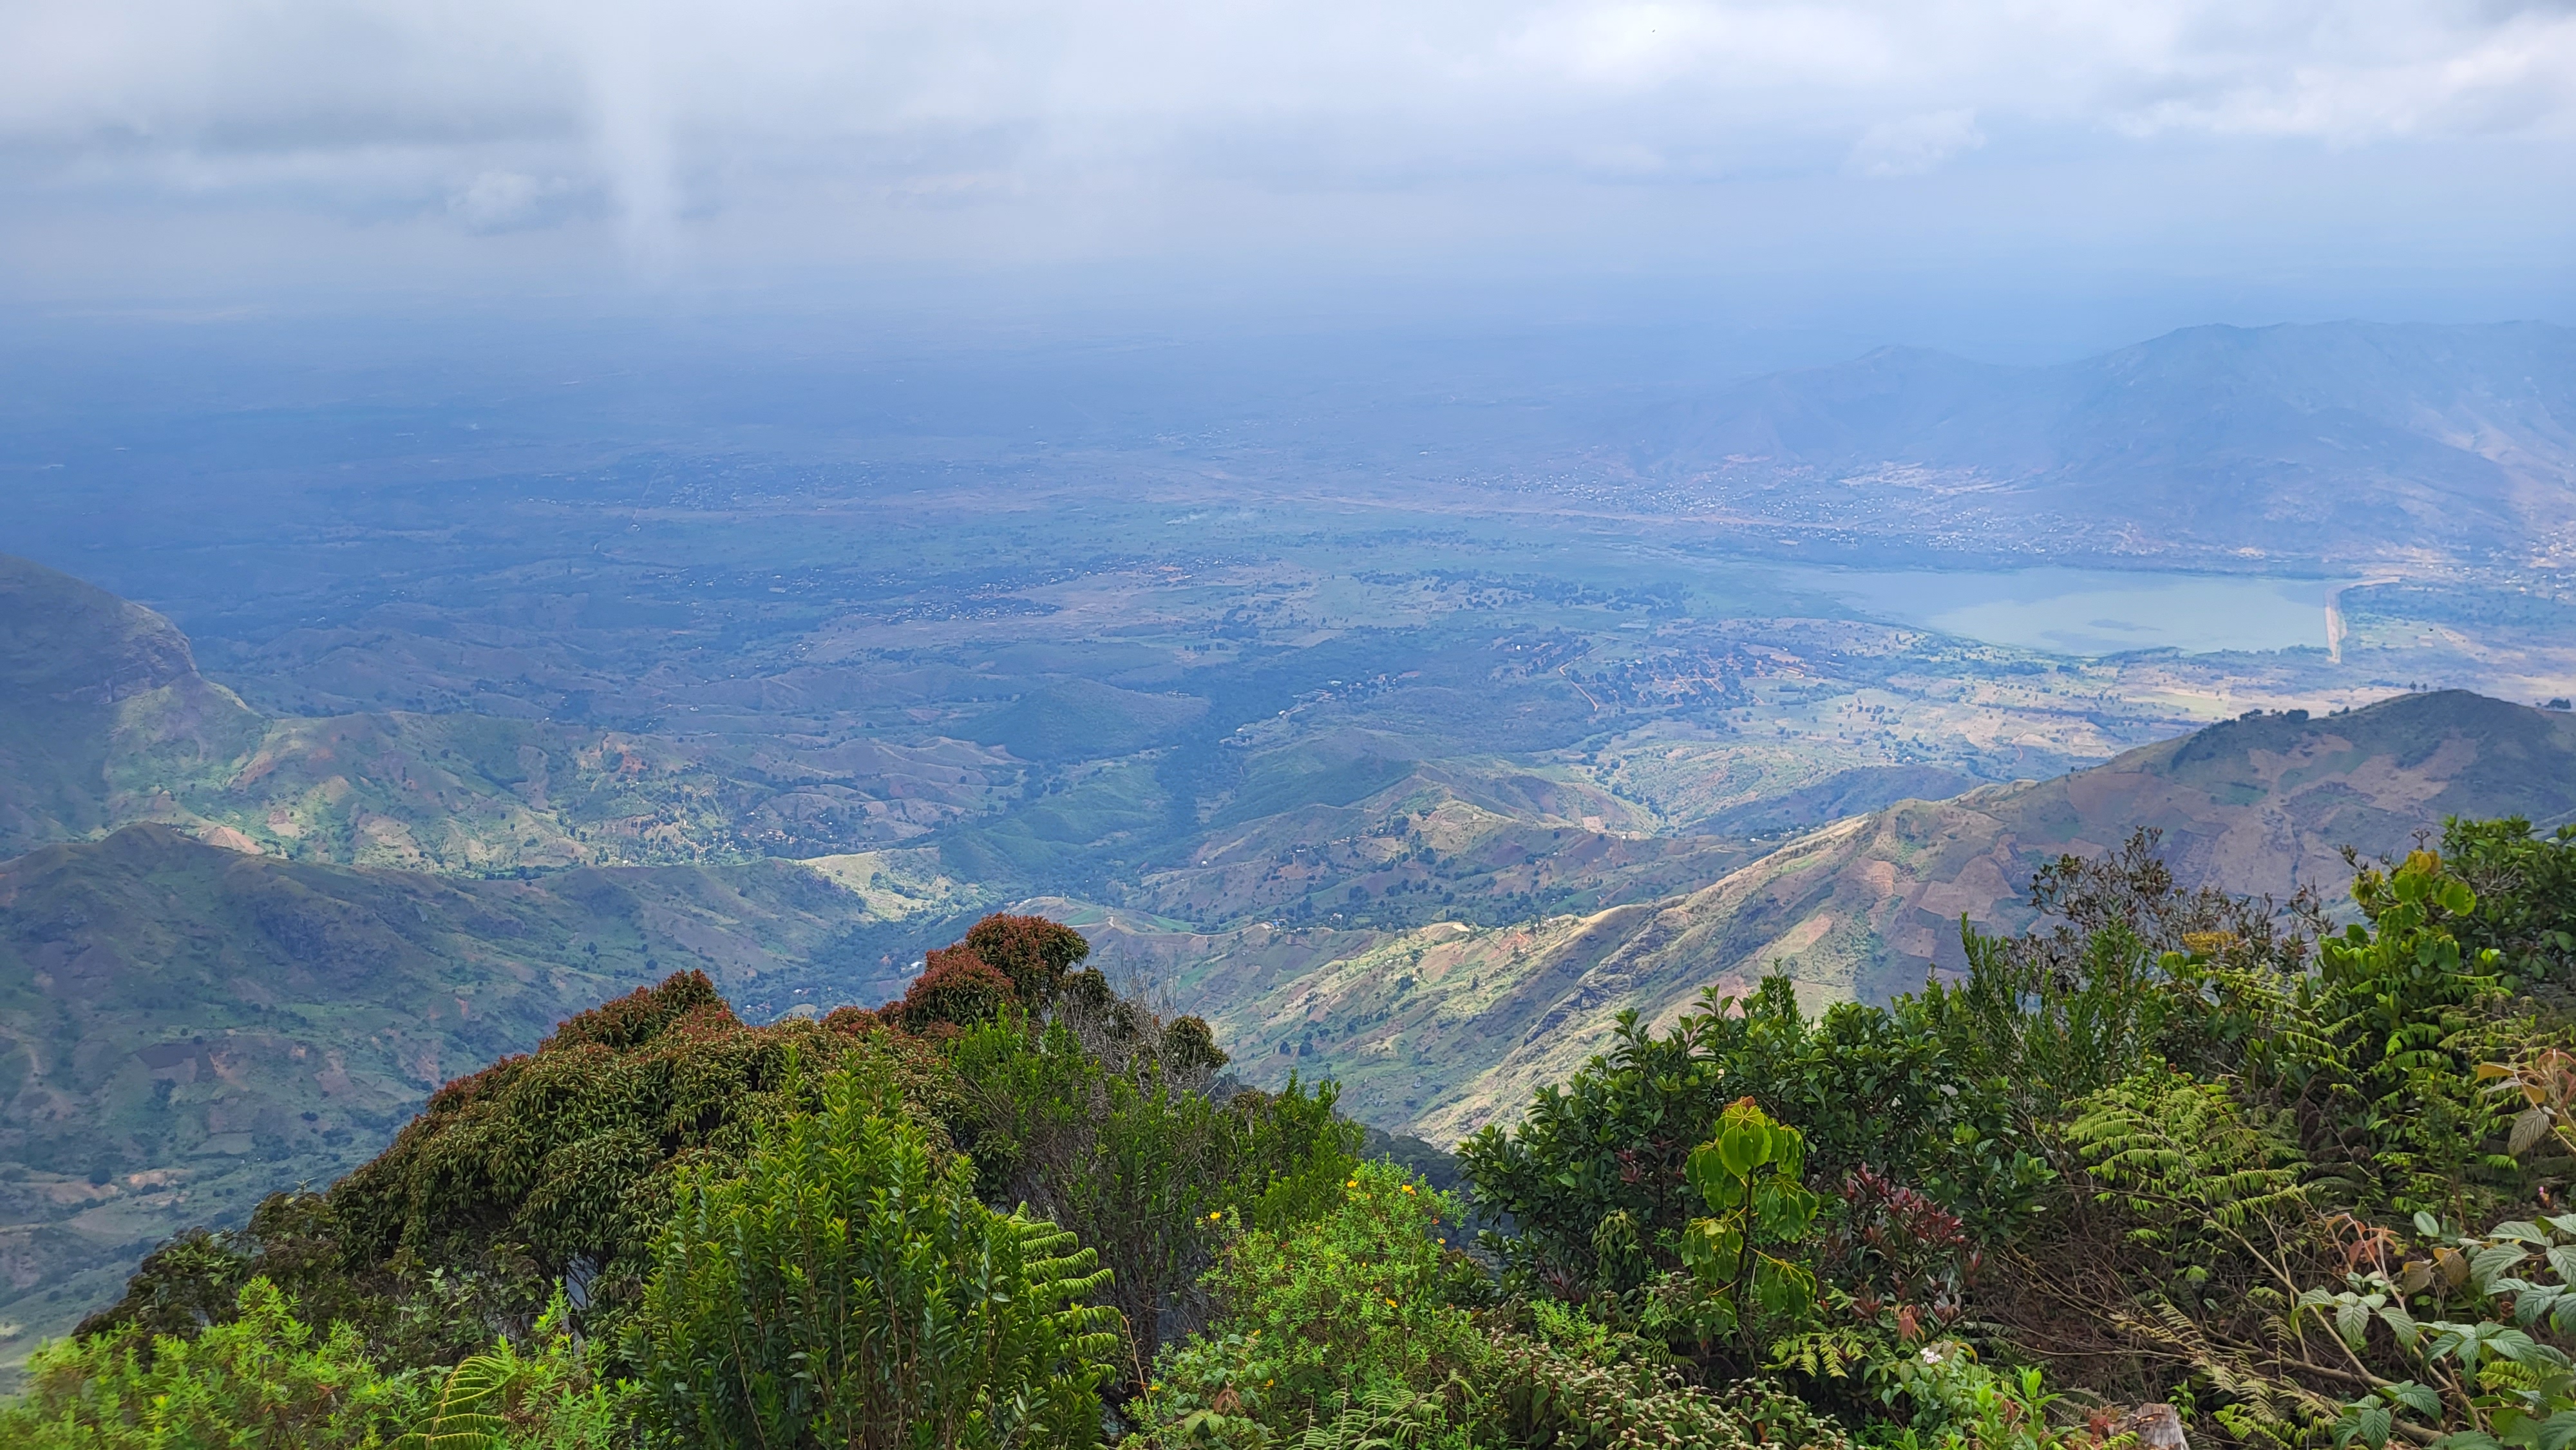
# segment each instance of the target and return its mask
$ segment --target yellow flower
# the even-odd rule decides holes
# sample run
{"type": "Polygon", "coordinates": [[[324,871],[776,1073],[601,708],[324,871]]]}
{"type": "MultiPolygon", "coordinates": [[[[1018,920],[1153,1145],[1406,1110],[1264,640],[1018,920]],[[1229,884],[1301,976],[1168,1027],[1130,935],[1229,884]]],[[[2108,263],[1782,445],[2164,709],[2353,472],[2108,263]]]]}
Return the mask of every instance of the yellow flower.
{"type": "Polygon", "coordinates": [[[1358,1187],[1355,1178],[1346,1182],[1346,1188],[1355,1189],[1358,1187]]]}
{"type": "Polygon", "coordinates": [[[1208,1215],[1210,1222],[1220,1221],[1222,1217],[1221,1211],[1213,1211],[1208,1215]]]}
{"type": "Polygon", "coordinates": [[[1401,1192],[1409,1195],[1415,1192],[1414,1186],[1407,1184],[1402,1186],[1401,1192]]]}
{"type": "Polygon", "coordinates": [[[1391,1297],[1385,1300],[1386,1305],[1391,1308],[1399,1307],[1397,1301],[1391,1297]]]}

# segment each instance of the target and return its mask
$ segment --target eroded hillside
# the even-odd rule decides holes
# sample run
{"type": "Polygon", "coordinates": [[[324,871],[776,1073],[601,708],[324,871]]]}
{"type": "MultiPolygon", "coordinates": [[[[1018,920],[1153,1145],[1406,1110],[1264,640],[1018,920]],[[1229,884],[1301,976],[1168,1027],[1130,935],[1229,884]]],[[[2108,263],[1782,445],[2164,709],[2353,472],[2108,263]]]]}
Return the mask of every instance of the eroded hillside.
{"type": "Polygon", "coordinates": [[[2407,696],[2326,718],[2274,714],[2224,723],[2054,780],[1981,788],[1947,802],[1910,801],[1827,825],[1689,892],[1498,928],[1446,922],[1399,933],[1284,931],[1264,926],[1211,936],[1176,932],[1112,912],[1082,917],[1107,960],[1173,982],[1178,1001],[1206,1014],[1256,1077],[1329,1074],[1344,1082],[1355,1113],[1445,1142],[1491,1120],[1597,1052],[1622,1010],[1659,1022],[1679,1014],[1709,988],[1741,994],[1776,964],[1795,978],[1810,1005],[1853,998],[1881,1002],[1961,963],[1958,923],[2009,933],[2031,920],[2023,895],[2034,870],[2059,854],[2100,855],[2141,827],[2157,830],[2179,876],[2284,897],[2306,884],[2335,897],[2347,875],[2340,848],[2403,853],[2429,820],[2519,814],[2548,825],[2576,817],[2576,717],[2452,691],[2407,696]]]}

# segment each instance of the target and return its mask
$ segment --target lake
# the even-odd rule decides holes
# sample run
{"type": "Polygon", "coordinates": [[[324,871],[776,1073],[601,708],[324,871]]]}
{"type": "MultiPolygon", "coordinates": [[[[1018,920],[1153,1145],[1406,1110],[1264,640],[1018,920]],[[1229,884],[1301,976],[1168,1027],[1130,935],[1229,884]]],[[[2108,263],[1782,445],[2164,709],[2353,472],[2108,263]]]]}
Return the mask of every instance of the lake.
{"type": "Polygon", "coordinates": [[[1958,572],[1809,569],[1789,572],[1793,584],[1835,597],[1863,615],[1989,642],[2078,656],[2096,656],[2149,648],[2171,648],[2192,653],[2328,647],[2327,608],[2331,594],[2351,581],[2050,568],[2011,571],[1958,572]]]}

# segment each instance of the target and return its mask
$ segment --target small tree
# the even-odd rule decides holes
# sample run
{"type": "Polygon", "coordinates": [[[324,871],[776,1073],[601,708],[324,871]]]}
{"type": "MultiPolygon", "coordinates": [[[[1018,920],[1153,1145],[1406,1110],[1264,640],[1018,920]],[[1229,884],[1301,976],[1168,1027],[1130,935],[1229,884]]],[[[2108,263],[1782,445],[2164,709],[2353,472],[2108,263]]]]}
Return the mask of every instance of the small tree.
{"type": "Polygon", "coordinates": [[[1010,978],[964,946],[930,951],[926,970],[911,984],[904,998],[884,1009],[882,1015],[917,1033],[987,1021],[1018,999],[1010,978]]]}
{"type": "Polygon", "coordinates": [[[970,1163],[936,1153],[886,1083],[846,1069],[825,1083],[822,1111],[766,1130],[738,1180],[699,1171],[683,1181],[679,1211],[662,1234],[630,1351],[643,1371],[649,1416],[679,1438],[705,1444],[965,1450],[1093,1445],[1101,1432],[1099,1389],[1120,1344],[1114,1310],[1088,1307],[1110,1278],[1068,1232],[1022,1214],[1000,1215],[976,1201],[970,1163]]]}
{"type": "Polygon", "coordinates": [[[1705,1311],[1712,1330],[1736,1337],[1745,1365],[1757,1364],[1757,1324],[1781,1327],[1804,1317],[1815,1303],[1816,1277],[1795,1255],[1814,1234],[1820,1199],[1803,1187],[1804,1141],[1798,1130],[1771,1120],[1748,1096],[1725,1108],[1715,1136],[1690,1154],[1686,1174],[1713,1212],[1711,1217],[1693,1219],[1682,1232],[1681,1255],[1707,1293],[1705,1311]]]}
{"type": "Polygon", "coordinates": [[[1293,1079],[1277,1094],[1242,1089],[1216,1096],[1213,1043],[1195,1018],[1161,1023],[1131,1004],[1113,1003],[1088,1020],[1066,1011],[1091,973],[1076,973],[1054,1019],[1036,1028],[1015,1014],[965,1030],[948,1044],[959,1081],[959,1140],[974,1158],[987,1200],[1030,1204],[1080,1235],[1116,1273],[1109,1298],[1124,1314],[1134,1365],[1151,1364],[1167,1329],[1195,1329],[1205,1305],[1198,1283],[1223,1235],[1211,1213],[1232,1212],[1250,1226],[1274,1229],[1317,1215],[1336,1199],[1355,1158],[1356,1130],[1335,1117],[1330,1084],[1307,1090],[1293,1079]]]}
{"type": "Polygon", "coordinates": [[[2285,1064],[2291,1085],[2334,1104],[2340,1153],[2361,1147],[2389,1207],[2469,1217],[2511,1200],[2488,1185],[2512,1183],[2520,1170],[2509,1155],[2493,1152],[2491,1140],[2507,1127],[2496,1100],[2478,1090],[2478,1067],[2513,1055],[2520,1041],[2537,1035],[2530,1025],[2513,1025],[2504,963],[2497,949],[2465,950],[2453,930],[2478,908],[2476,893],[2431,852],[2415,851],[2389,871],[2365,867],[2353,882],[2353,898],[2370,922],[2321,941],[2317,975],[2302,985],[2303,1004],[2314,1016],[2320,1048],[2285,1064]]]}
{"type": "Polygon", "coordinates": [[[1088,941],[1072,929],[1042,917],[998,914],[986,915],[972,926],[959,944],[1008,978],[1018,999],[1035,1009],[1051,1002],[1068,971],[1091,953],[1088,941]]]}

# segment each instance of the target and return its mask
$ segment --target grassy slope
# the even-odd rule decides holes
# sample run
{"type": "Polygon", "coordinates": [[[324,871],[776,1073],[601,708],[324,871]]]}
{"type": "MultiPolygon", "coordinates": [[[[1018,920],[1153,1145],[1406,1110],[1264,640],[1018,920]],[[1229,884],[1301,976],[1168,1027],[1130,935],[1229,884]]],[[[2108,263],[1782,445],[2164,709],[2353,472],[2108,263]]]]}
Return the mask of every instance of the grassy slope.
{"type": "Polygon", "coordinates": [[[212,847],[147,824],[92,842],[44,848],[0,867],[0,1226],[0,1364],[110,1296],[143,1250],[180,1227],[234,1217],[267,1191],[330,1179],[375,1151],[439,1081],[532,1045],[562,1017],[673,970],[701,967],[736,993],[779,970],[844,985],[846,998],[874,1002],[894,991],[900,971],[834,957],[861,901],[815,872],[785,861],[716,868],[582,868],[535,880],[478,880],[292,862],[212,847]]]}
{"type": "Polygon", "coordinates": [[[1510,1109],[1601,1047],[1621,1009],[1663,1019],[1711,986],[1741,991],[1776,961],[1798,979],[1809,1002],[1884,998],[1917,985],[1932,968],[1959,965],[1958,918],[2006,931],[2028,921],[2021,894],[2033,869],[2053,855],[2112,847],[2136,824],[2163,828],[2167,852],[2185,879],[2283,895],[2303,881],[2332,890],[2342,881],[2341,845],[2396,852],[2445,815],[2525,814],[2543,822],[2576,817],[2576,718],[2452,691],[2406,696],[2344,715],[2297,722],[2280,716],[2225,723],[2052,781],[1983,788],[1947,802],[1907,802],[1831,824],[1686,894],[1516,926],[1435,925],[1399,933],[1243,930],[1205,937],[1155,930],[1112,917],[1093,929],[1106,959],[1162,976],[1184,1006],[1206,1012],[1249,1076],[1265,1082],[1294,1070],[1340,1078],[1356,1115],[1445,1142],[1510,1109]]]}
{"type": "MultiPolygon", "coordinates": [[[[1144,875],[1130,894],[1131,905],[1195,922],[1237,924],[1251,917],[1298,923],[1411,924],[1452,915],[1501,921],[1663,895],[1720,874],[1753,854],[1740,842],[1713,837],[1657,835],[1648,812],[1585,781],[1564,779],[1498,758],[1432,762],[1397,761],[1352,775],[1342,790],[1308,787],[1305,801],[1263,814],[1221,814],[1180,863],[1144,875]]],[[[1253,810],[1296,799],[1299,792],[1264,781],[1253,810]]],[[[1268,775],[1288,776],[1280,763],[1264,761],[1268,775]]]]}

